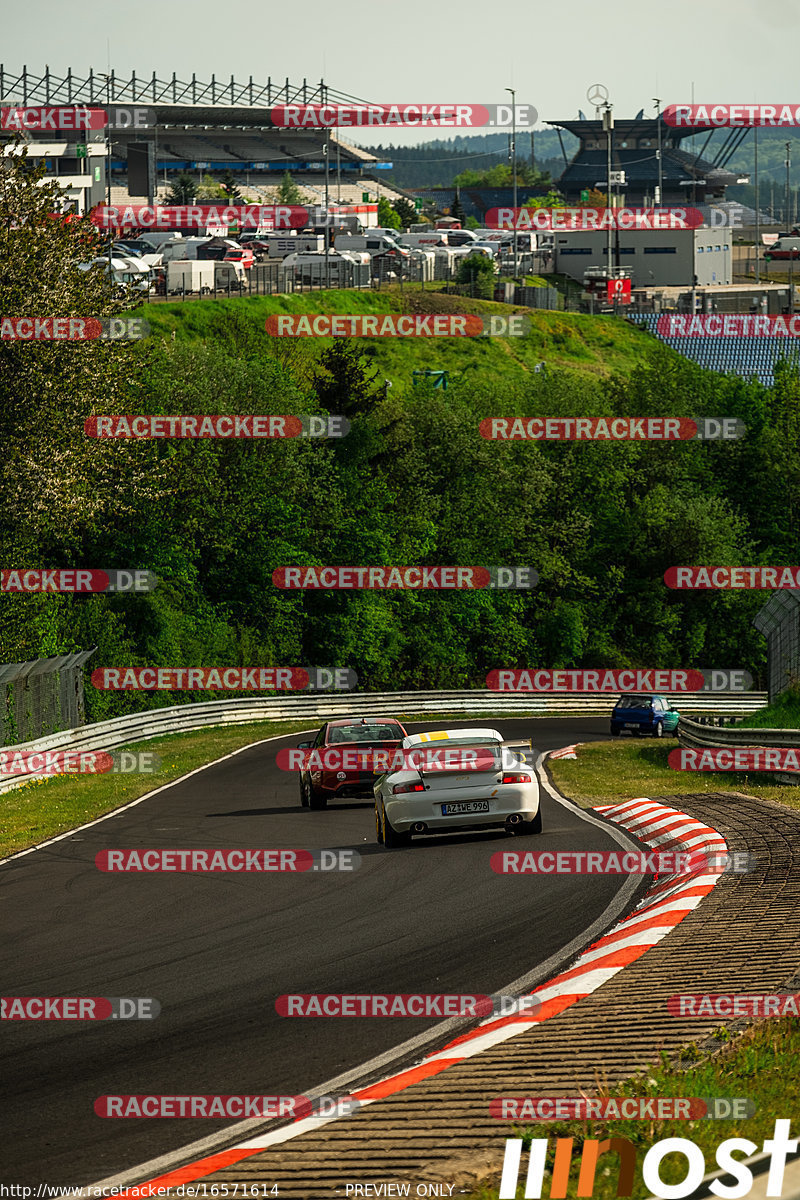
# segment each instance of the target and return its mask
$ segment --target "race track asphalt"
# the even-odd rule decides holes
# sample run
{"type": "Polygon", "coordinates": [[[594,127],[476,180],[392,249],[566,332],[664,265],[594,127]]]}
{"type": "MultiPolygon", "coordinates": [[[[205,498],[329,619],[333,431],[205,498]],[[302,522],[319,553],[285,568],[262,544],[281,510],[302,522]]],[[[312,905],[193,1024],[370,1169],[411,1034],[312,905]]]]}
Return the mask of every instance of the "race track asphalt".
{"type": "MultiPolygon", "coordinates": [[[[4,1022],[0,1066],[4,1075],[2,1182],[70,1186],[95,1182],[226,1127],[226,1121],[163,1119],[101,1119],[93,1111],[94,1099],[107,1094],[299,1094],[378,1055],[432,1024],[424,1019],[284,1019],[275,1013],[275,998],[282,993],[399,992],[493,993],[556,953],[601,917],[624,881],[619,877],[520,877],[493,875],[488,860],[497,848],[615,849],[609,835],[545,796],[541,837],[517,839],[498,831],[418,839],[410,849],[388,852],[375,843],[372,800],[343,800],[318,813],[300,807],[297,778],[276,769],[276,751],[300,739],[297,734],[244,751],[91,828],[0,867],[5,933],[0,959],[4,996],[137,996],[158,998],[163,1010],[155,1021],[4,1022]],[[360,869],[350,874],[106,874],[93,863],[98,850],[117,848],[316,847],[356,849],[363,857],[360,869]]],[[[491,721],[508,737],[531,737],[539,750],[607,737],[607,718],[580,718],[491,721]]],[[[410,731],[437,728],[436,717],[410,731]]]]}

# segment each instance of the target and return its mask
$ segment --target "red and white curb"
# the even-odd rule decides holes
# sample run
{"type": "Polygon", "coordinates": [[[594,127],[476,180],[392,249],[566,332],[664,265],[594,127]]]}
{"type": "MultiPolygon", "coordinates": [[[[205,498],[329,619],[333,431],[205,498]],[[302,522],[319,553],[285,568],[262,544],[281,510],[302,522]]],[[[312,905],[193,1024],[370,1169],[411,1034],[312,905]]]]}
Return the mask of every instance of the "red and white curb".
{"type": "MultiPolygon", "coordinates": [[[[583,952],[573,965],[530,993],[540,1002],[535,1017],[516,1015],[498,1019],[490,1018],[409,1069],[396,1073],[350,1095],[364,1106],[396,1094],[526,1030],[558,1014],[590,994],[666,936],[710,892],[721,877],[718,872],[700,875],[667,875],[654,884],[632,912],[583,952]]],[[[665,851],[690,850],[715,855],[727,853],[727,845],[719,832],[681,812],[643,797],[613,805],[598,806],[594,811],[620,825],[647,846],[665,851]]],[[[279,1144],[319,1129],[343,1116],[301,1118],[287,1126],[258,1135],[249,1140],[119,1192],[120,1199],[157,1195],[157,1189],[175,1187],[203,1178],[279,1144]]]]}
{"type": "Polygon", "coordinates": [[[577,748],[583,743],[576,743],[549,753],[547,758],[554,759],[577,759],[577,748]]]}

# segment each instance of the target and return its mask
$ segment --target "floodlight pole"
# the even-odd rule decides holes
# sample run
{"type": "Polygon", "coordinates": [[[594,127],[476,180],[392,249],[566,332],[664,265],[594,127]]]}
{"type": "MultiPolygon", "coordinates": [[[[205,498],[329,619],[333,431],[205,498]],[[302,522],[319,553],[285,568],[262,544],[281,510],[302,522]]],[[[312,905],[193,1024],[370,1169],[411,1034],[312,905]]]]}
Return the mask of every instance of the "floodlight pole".
{"type": "MultiPolygon", "coordinates": [[[[607,135],[607,204],[611,208],[611,183],[612,161],[612,140],[613,124],[612,105],[606,100],[603,116],[603,128],[607,135]]],[[[608,280],[612,279],[612,233],[611,220],[609,220],[607,234],[607,266],[608,280]]]]}
{"type": "Polygon", "coordinates": [[[760,235],[759,192],[758,161],[758,126],[754,124],[754,170],[755,192],[755,282],[760,284],[760,264],[759,257],[760,235]]]}
{"type": "Polygon", "coordinates": [[[326,127],[326,133],[324,150],[325,160],[325,266],[326,288],[330,289],[329,250],[329,164],[329,148],[330,130],[326,127]]]}
{"type": "Polygon", "coordinates": [[[663,206],[663,180],[662,157],[661,127],[660,102],[660,98],[654,98],[654,102],[657,110],[657,129],[658,147],[657,151],[658,165],[658,206],[663,206]]]}
{"type": "MultiPolygon", "coordinates": [[[[791,224],[790,203],[791,194],[790,179],[791,155],[790,156],[791,144],[788,140],[785,144],[786,148],[786,204],[787,232],[789,232],[791,224]]],[[[794,250],[790,248],[789,255],[789,312],[794,313],[793,272],[793,260],[794,250]]]]}
{"type": "Polygon", "coordinates": [[[504,89],[512,95],[512,160],[513,194],[514,223],[513,238],[514,272],[515,282],[518,274],[518,220],[517,205],[518,201],[517,188],[516,128],[516,118],[515,89],[511,88],[504,89]]]}

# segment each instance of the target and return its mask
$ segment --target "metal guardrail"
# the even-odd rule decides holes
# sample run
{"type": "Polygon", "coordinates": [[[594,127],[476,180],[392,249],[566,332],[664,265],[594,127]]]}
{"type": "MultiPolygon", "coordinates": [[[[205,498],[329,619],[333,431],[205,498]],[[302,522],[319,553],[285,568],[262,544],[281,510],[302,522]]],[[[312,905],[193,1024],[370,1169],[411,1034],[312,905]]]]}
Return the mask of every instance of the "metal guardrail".
{"type": "MultiPolygon", "coordinates": [[[[55,733],[30,742],[2,748],[5,755],[18,751],[72,750],[77,751],[111,750],[119,746],[179,732],[268,720],[291,721],[372,713],[390,715],[488,713],[512,716],[552,714],[606,716],[620,694],[513,694],[476,690],[339,694],[320,693],[314,696],[254,697],[153,709],[55,733]]],[[[766,692],[671,696],[669,700],[684,712],[721,711],[742,715],[766,706],[766,692]]],[[[0,794],[42,775],[10,774],[0,778],[0,794]]]]}
{"type": "Polygon", "coordinates": [[[765,747],[800,748],[800,730],[759,728],[744,728],[733,726],[708,726],[697,721],[682,717],[679,723],[677,734],[680,745],[690,748],[765,747]]]}

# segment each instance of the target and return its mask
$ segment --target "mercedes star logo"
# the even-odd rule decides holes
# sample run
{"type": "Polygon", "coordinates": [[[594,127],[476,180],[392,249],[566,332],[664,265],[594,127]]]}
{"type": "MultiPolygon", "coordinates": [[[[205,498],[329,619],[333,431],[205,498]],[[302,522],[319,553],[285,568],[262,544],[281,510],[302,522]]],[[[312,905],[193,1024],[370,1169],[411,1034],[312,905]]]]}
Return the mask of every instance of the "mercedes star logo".
{"type": "Polygon", "coordinates": [[[586,94],[588,100],[597,107],[604,103],[608,100],[609,93],[607,88],[599,82],[590,86],[586,94]]]}

